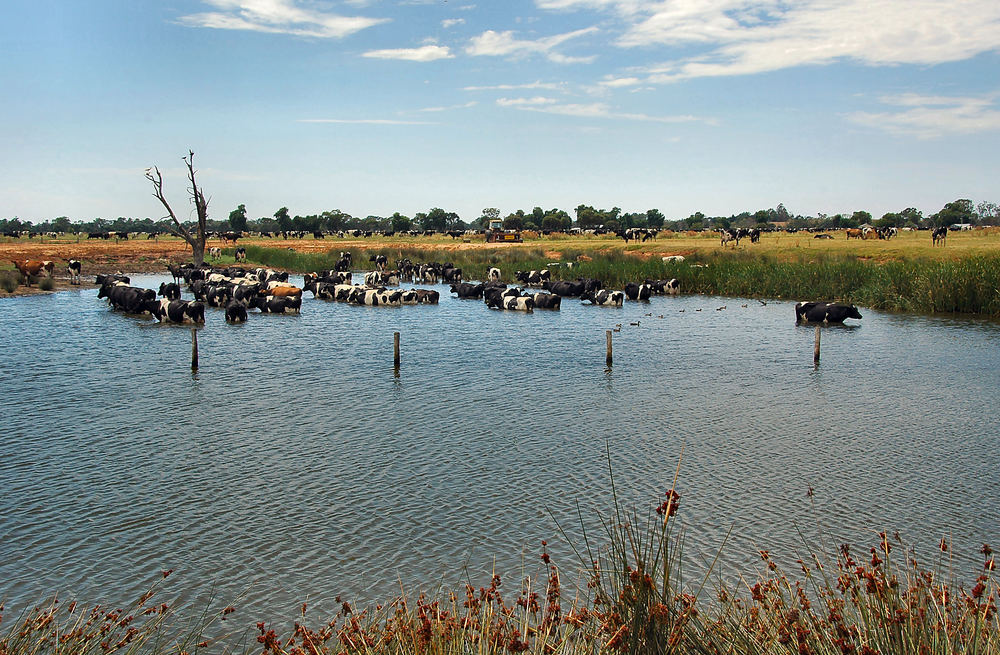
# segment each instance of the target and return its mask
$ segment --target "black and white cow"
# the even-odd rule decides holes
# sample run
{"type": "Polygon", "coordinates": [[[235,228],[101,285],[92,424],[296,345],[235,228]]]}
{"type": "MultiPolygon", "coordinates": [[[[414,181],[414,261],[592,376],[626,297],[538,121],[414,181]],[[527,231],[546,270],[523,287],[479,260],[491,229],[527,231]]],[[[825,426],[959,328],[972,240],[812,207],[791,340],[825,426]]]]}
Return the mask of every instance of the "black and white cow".
{"type": "Polygon", "coordinates": [[[242,303],[234,300],[227,305],[225,311],[225,320],[229,323],[243,323],[247,321],[248,317],[246,306],[242,303]]]}
{"type": "Polygon", "coordinates": [[[586,291],[580,296],[581,301],[589,301],[596,306],[607,306],[622,307],[625,295],[622,291],[612,291],[601,289],[594,291],[586,291]]]}
{"type": "Polygon", "coordinates": [[[400,283],[399,277],[397,271],[373,271],[366,274],[364,280],[365,284],[372,287],[387,286],[394,286],[400,283]]]}
{"type": "Polygon", "coordinates": [[[272,296],[259,296],[250,300],[249,307],[258,309],[263,313],[292,313],[296,314],[300,312],[301,304],[301,296],[274,297],[272,296]]]}
{"type": "Polygon", "coordinates": [[[159,322],[201,324],[205,322],[204,311],[205,307],[202,303],[194,301],[178,300],[165,300],[151,301],[149,310],[159,322]]]}
{"type": "Polygon", "coordinates": [[[674,278],[667,280],[653,280],[647,279],[643,282],[650,287],[652,294],[661,295],[665,294],[670,295],[675,295],[680,293],[680,284],[678,280],[674,278]]]}
{"type": "Polygon", "coordinates": [[[390,290],[383,288],[374,289],[358,287],[351,293],[350,302],[360,305],[371,306],[400,306],[402,303],[402,292],[398,290],[390,290]]]}
{"type": "Polygon", "coordinates": [[[494,281],[499,282],[501,278],[501,272],[499,268],[495,267],[489,267],[487,274],[487,281],[494,281]]]}
{"type": "Polygon", "coordinates": [[[946,227],[942,226],[933,229],[932,234],[932,245],[936,245],[940,242],[944,247],[948,231],[946,227]]]}
{"type": "Polygon", "coordinates": [[[861,319],[862,317],[856,306],[838,303],[812,302],[800,302],[795,305],[796,323],[806,322],[815,323],[842,323],[847,318],[861,319]]]}
{"type": "Polygon", "coordinates": [[[78,285],[81,283],[82,263],[77,260],[72,259],[68,261],[67,270],[70,279],[70,283],[78,285]]]}
{"type": "Polygon", "coordinates": [[[538,271],[534,270],[528,271],[515,271],[515,279],[520,282],[528,286],[540,286],[551,279],[551,274],[549,269],[543,269],[538,271]]]}
{"type": "Polygon", "coordinates": [[[542,309],[560,310],[561,304],[561,296],[554,294],[540,292],[532,295],[535,304],[535,308],[542,309]]]}
{"type": "Polygon", "coordinates": [[[180,286],[176,283],[161,283],[158,294],[168,300],[178,300],[181,296],[181,291],[180,286]]]}
{"type": "Polygon", "coordinates": [[[218,247],[212,247],[209,249],[210,257],[213,259],[220,259],[222,255],[222,250],[218,247]]]}
{"type": "Polygon", "coordinates": [[[386,256],[381,254],[377,255],[372,255],[369,257],[369,261],[374,263],[376,271],[381,271],[385,270],[388,261],[386,256]]]}
{"type": "Polygon", "coordinates": [[[349,251],[344,252],[342,251],[338,260],[334,265],[334,270],[338,272],[345,272],[349,270],[351,266],[352,260],[351,252],[349,251]]]}
{"type": "Polygon", "coordinates": [[[532,312],[534,308],[534,299],[530,296],[521,296],[518,291],[514,289],[503,291],[496,287],[486,289],[484,296],[484,301],[487,307],[495,309],[513,310],[518,311],[532,312]]]}
{"type": "Polygon", "coordinates": [[[630,300],[648,301],[652,293],[651,287],[646,284],[627,283],[624,288],[625,296],[630,300]]]}
{"type": "Polygon", "coordinates": [[[246,260],[246,247],[239,247],[235,249],[234,258],[237,262],[246,260]]]}
{"type": "Polygon", "coordinates": [[[457,282],[450,287],[451,292],[457,294],[458,299],[475,299],[482,298],[486,286],[482,283],[474,285],[470,283],[457,282]]]}
{"type": "Polygon", "coordinates": [[[445,263],[441,270],[441,277],[444,282],[449,283],[447,282],[456,283],[462,281],[462,269],[455,267],[450,263],[445,263]]]}

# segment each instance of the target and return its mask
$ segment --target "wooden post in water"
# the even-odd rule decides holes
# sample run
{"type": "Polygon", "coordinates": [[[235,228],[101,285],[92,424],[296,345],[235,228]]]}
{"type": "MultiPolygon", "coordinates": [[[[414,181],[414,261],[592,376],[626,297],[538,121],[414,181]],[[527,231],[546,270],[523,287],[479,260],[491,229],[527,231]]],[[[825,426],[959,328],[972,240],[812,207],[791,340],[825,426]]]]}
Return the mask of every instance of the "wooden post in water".
{"type": "Polygon", "coordinates": [[[612,331],[607,329],[606,334],[606,365],[610,367],[613,363],[612,346],[612,331]]]}
{"type": "Polygon", "coordinates": [[[820,361],[820,353],[821,331],[821,326],[817,325],[815,329],[814,354],[814,365],[818,365],[820,361]]]}
{"type": "Polygon", "coordinates": [[[394,366],[398,368],[400,365],[400,332],[394,332],[393,338],[394,340],[394,366]]]}
{"type": "Polygon", "coordinates": [[[199,356],[198,349],[197,332],[195,328],[191,328],[192,347],[191,364],[192,371],[197,371],[199,364],[199,356]]]}

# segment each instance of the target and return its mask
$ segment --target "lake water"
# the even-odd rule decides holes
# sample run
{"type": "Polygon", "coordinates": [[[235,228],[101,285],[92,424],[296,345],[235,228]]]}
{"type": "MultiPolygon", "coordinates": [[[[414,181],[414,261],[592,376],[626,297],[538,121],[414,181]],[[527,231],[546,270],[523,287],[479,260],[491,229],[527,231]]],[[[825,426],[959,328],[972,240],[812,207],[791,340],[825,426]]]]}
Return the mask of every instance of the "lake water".
{"type": "MultiPolygon", "coordinates": [[[[792,561],[803,552],[800,531],[816,546],[819,532],[831,547],[849,541],[867,550],[880,530],[897,531],[930,561],[942,536],[952,539],[961,570],[972,580],[982,543],[1000,544],[1000,325],[970,319],[890,315],[865,309],[856,326],[823,329],[821,366],[812,366],[813,327],[795,327],[792,303],[697,296],[663,297],[617,309],[593,307],[565,298],[562,311],[525,314],[487,310],[481,301],[458,301],[443,286],[440,306],[366,308],[305,298],[301,316],[252,315],[246,325],[229,326],[215,309],[199,331],[200,371],[190,373],[190,330],[112,312],[93,290],[0,300],[0,376],[3,392],[0,446],[0,593],[14,609],[54,594],[119,604],[140,595],[166,569],[176,569],[164,592],[196,609],[212,591],[224,602],[246,591],[235,616],[247,626],[262,618],[291,618],[305,600],[322,616],[336,611],[335,595],[365,603],[388,599],[400,586],[461,588],[465,566],[474,585],[486,584],[495,566],[511,589],[523,573],[537,573],[542,539],[567,573],[577,564],[566,538],[579,542],[581,520],[592,529],[612,508],[607,452],[621,503],[645,509],[659,503],[679,464],[680,513],[691,562],[714,555],[731,529],[722,557],[724,575],[752,571],[759,547],[792,561]],[[605,368],[605,331],[616,326],[613,368],[605,368]],[[392,334],[401,332],[402,365],[397,376],[392,367],[392,334]]],[[[156,288],[164,276],[134,276],[132,284],[156,288]]]]}

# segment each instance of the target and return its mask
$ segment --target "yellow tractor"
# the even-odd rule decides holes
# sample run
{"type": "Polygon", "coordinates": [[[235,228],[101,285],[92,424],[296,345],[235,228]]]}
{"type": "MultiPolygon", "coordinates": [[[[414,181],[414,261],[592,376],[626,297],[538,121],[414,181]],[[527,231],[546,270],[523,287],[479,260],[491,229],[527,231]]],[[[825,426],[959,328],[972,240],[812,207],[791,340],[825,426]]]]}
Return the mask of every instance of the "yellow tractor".
{"type": "Polygon", "coordinates": [[[489,221],[489,225],[486,231],[486,243],[507,242],[522,242],[520,231],[514,230],[504,230],[502,220],[496,219],[489,221]]]}

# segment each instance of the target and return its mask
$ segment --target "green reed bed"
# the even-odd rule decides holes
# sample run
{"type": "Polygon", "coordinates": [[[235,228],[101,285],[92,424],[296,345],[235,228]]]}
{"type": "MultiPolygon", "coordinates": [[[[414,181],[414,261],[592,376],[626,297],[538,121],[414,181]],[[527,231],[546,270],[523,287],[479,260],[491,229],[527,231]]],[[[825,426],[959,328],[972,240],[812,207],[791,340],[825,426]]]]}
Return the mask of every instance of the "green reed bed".
{"type": "MultiPolygon", "coordinates": [[[[681,262],[663,262],[659,256],[642,257],[622,249],[600,250],[562,249],[557,259],[564,263],[573,262],[573,268],[552,267],[552,279],[597,278],[605,288],[621,288],[628,282],[640,283],[646,279],[678,278],[682,292],[766,299],[842,301],[876,309],[920,313],[966,313],[1000,317],[1000,254],[974,255],[954,260],[907,259],[881,262],[838,253],[819,253],[790,259],[748,250],[694,255],[681,262]]],[[[514,271],[546,268],[553,260],[543,248],[522,247],[466,250],[432,250],[413,248],[352,249],[354,268],[366,268],[370,255],[383,254],[393,267],[397,260],[407,258],[414,262],[436,261],[462,267],[465,280],[484,280],[489,267],[500,267],[505,282],[514,283],[514,271]]],[[[324,253],[302,253],[280,249],[251,246],[247,248],[248,259],[268,266],[297,271],[310,271],[332,268],[339,256],[338,248],[324,253]]]]}
{"type": "Polygon", "coordinates": [[[954,575],[949,543],[943,540],[931,566],[926,566],[896,537],[881,534],[869,548],[839,547],[838,552],[811,551],[791,573],[782,569],[768,551],[759,551],[761,570],[713,573],[714,564],[693,572],[683,570],[683,531],[677,521],[683,498],[672,488],[644,510],[625,508],[615,500],[612,513],[602,518],[603,534],[574,543],[580,564],[560,569],[541,543],[541,574],[511,583],[494,575],[487,585],[412,597],[402,596],[364,609],[343,602],[337,615],[320,620],[309,617],[306,605],[284,625],[233,626],[224,622],[235,608],[205,610],[196,620],[179,626],[169,605],[152,603],[153,589],[125,610],[52,602],[0,623],[0,655],[147,653],[151,654],[244,653],[270,655],[368,654],[373,655],[501,654],[576,655],[600,653],[750,655],[1000,654],[1000,620],[996,611],[1000,589],[994,576],[995,562],[990,546],[982,545],[980,564],[964,584],[954,575]],[[582,570],[580,584],[567,585],[561,577],[569,570],[582,570]],[[731,584],[710,581],[722,579],[739,580],[731,584]]]}

